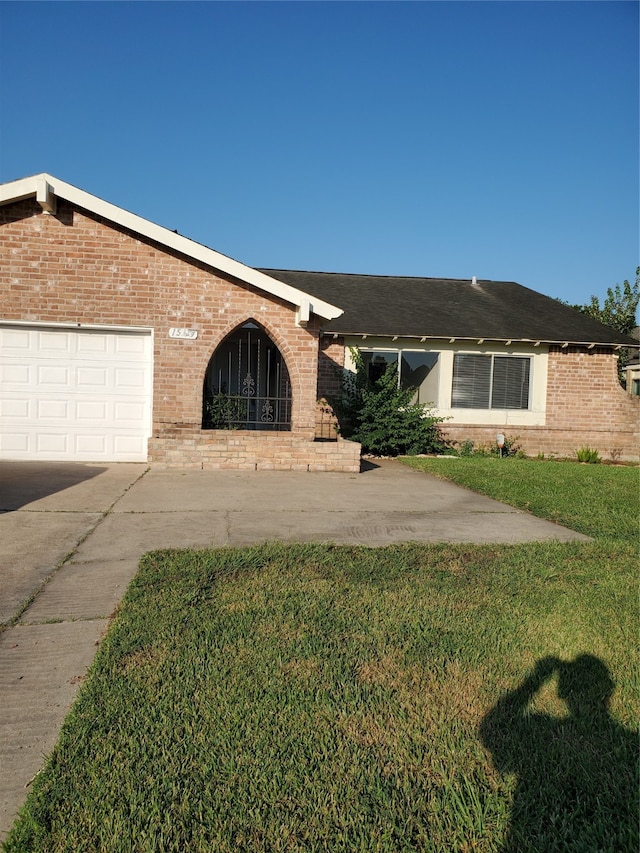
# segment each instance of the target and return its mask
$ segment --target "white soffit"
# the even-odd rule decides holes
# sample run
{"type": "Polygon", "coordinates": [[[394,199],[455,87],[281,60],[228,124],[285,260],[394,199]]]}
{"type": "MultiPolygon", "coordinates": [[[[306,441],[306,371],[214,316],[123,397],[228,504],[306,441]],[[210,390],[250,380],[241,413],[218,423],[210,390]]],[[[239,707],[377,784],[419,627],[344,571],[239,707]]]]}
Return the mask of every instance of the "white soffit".
{"type": "Polygon", "coordinates": [[[242,281],[294,305],[304,317],[308,310],[325,319],[335,319],[343,314],[343,310],[290,286],[207,247],[92,195],[46,173],[36,175],[0,185],[0,204],[7,204],[35,195],[45,212],[52,212],[54,197],[59,197],[143,236],[230,275],[242,281]]]}

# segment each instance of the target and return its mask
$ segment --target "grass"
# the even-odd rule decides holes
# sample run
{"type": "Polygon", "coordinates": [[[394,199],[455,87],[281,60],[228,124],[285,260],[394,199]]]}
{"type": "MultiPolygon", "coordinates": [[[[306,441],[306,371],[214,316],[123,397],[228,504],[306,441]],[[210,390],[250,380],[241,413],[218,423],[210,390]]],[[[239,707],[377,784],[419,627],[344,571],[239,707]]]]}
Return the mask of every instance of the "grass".
{"type": "Polygon", "coordinates": [[[144,557],[44,771],[39,776],[5,846],[5,851],[145,851],[479,851],[624,851],[637,849],[637,721],[639,717],[635,524],[627,510],[629,468],[606,469],[613,479],[591,481],[592,467],[574,465],[573,496],[597,494],[600,510],[585,499],[574,510],[563,494],[561,465],[502,460],[503,467],[485,467],[487,459],[444,463],[459,475],[495,481],[506,494],[506,464],[521,466],[512,489],[535,503],[538,476],[556,498],[547,502],[546,513],[573,513],[578,525],[598,538],[588,543],[539,543],[515,546],[397,546],[379,549],[275,544],[248,549],[155,552],[144,557]]]}
{"type": "Polygon", "coordinates": [[[486,457],[445,457],[441,458],[405,457],[402,461],[409,466],[466,487],[593,537],[602,538],[612,537],[619,540],[638,541],[639,525],[640,469],[628,466],[582,465],[569,461],[546,462],[529,459],[486,457]]]}

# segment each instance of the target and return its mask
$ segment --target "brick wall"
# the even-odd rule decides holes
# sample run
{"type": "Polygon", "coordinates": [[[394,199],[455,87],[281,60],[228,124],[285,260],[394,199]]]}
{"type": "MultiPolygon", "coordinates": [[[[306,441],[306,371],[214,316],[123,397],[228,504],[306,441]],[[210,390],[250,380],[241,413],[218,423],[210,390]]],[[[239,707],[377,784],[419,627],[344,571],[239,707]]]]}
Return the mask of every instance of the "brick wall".
{"type": "Polygon", "coordinates": [[[328,401],[342,394],[342,387],[340,379],[340,371],[344,368],[345,352],[344,342],[343,338],[321,337],[318,356],[318,374],[317,397],[319,402],[316,411],[316,437],[326,439],[335,438],[338,433],[338,422],[328,401]]]}
{"type": "Polygon", "coordinates": [[[596,449],[604,459],[637,461],[640,453],[640,399],[631,397],[620,386],[617,375],[617,360],[612,353],[597,349],[551,347],[549,355],[546,425],[538,427],[490,427],[479,425],[456,425],[447,423],[442,427],[452,441],[472,440],[477,444],[495,444],[497,432],[503,433],[513,438],[518,437],[518,443],[529,456],[539,454],[574,457],[577,449],[586,446],[596,449]]]}
{"type": "Polygon", "coordinates": [[[360,472],[360,444],[340,439],[328,442],[304,440],[289,432],[261,432],[238,430],[215,430],[203,432],[186,428],[176,428],[151,439],[149,443],[149,460],[164,467],[194,468],[200,469],[284,470],[319,472],[326,471],[337,471],[355,473],[360,472]]]}
{"type": "Polygon", "coordinates": [[[177,424],[197,430],[201,427],[203,380],[211,356],[225,337],[250,317],[261,324],[278,347],[287,364],[292,387],[292,436],[312,443],[315,429],[318,358],[318,319],[313,317],[306,329],[296,325],[294,306],[180,255],[59,199],[57,215],[44,215],[33,199],[0,207],[3,249],[1,274],[2,290],[1,318],[12,320],[148,327],[154,328],[154,363],[153,434],[158,437],[177,424]],[[198,330],[197,340],[169,339],[169,327],[186,327],[198,330]]]}
{"type": "Polygon", "coordinates": [[[340,371],[344,368],[345,358],[345,347],[343,338],[321,337],[320,342],[318,361],[318,398],[328,398],[341,394],[340,371]]]}

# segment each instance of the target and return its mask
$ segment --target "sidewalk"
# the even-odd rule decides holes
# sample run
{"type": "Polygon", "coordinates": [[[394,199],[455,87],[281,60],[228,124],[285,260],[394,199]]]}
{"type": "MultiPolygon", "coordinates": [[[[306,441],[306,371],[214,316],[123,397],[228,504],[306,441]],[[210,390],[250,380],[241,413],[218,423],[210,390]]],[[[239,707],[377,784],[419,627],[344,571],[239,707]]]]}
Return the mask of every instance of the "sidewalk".
{"type": "Polygon", "coordinates": [[[483,542],[510,543],[539,540],[585,540],[584,536],[393,462],[384,461],[359,474],[325,473],[151,470],[144,464],[115,464],[19,463],[0,461],[0,624],[14,623],[0,635],[0,841],[5,837],[35,775],[54,746],[60,728],[108,624],[145,551],[167,547],[245,546],[271,540],[298,542],[313,541],[376,546],[402,542],[483,542]]]}

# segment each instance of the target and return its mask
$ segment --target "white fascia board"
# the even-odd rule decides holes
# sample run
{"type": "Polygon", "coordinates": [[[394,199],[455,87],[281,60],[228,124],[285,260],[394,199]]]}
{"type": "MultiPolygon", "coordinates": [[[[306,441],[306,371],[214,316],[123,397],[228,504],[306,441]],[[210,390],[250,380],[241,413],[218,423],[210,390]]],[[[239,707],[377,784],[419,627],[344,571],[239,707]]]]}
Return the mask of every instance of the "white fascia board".
{"type": "MultiPolygon", "coordinates": [[[[356,332],[333,331],[331,326],[326,326],[322,333],[326,337],[338,335],[343,338],[351,338],[362,341],[363,336],[369,340],[368,346],[372,346],[371,339],[387,339],[391,342],[395,337],[402,341],[414,340],[425,344],[443,341],[448,343],[477,344],[480,336],[476,335],[469,337],[442,335],[398,335],[356,332]]],[[[587,347],[623,348],[630,349],[640,348],[640,343],[632,344],[621,344],[617,342],[605,342],[577,341],[565,339],[525,338],[500,338],[482,337],[484,347],[490,344],[504,344],[506,348],[511,344],[515,345],[534,346],[544,345],[587,347]]]]}
{"type": "Polygon", "coordinates": [[[335,319],[343,314],[343,310],[271,277],[172,231],[96,197],[46,173],[37,175],[0,185],[0,204],[14,202],[37,194],[38,186],[42,187],[45,181],[53,194],[119,225],[157,242],[186,256],[202,262],[287,302],[304,311],[307,304],[312,312],[325,319],[335,319]]]}
{"type": "Polygon", "coordinates": [[[38,180],[49,177],[43,174],[18,180],[0,185],[0,204],[15,202],[36,194],[38,180]]]}

